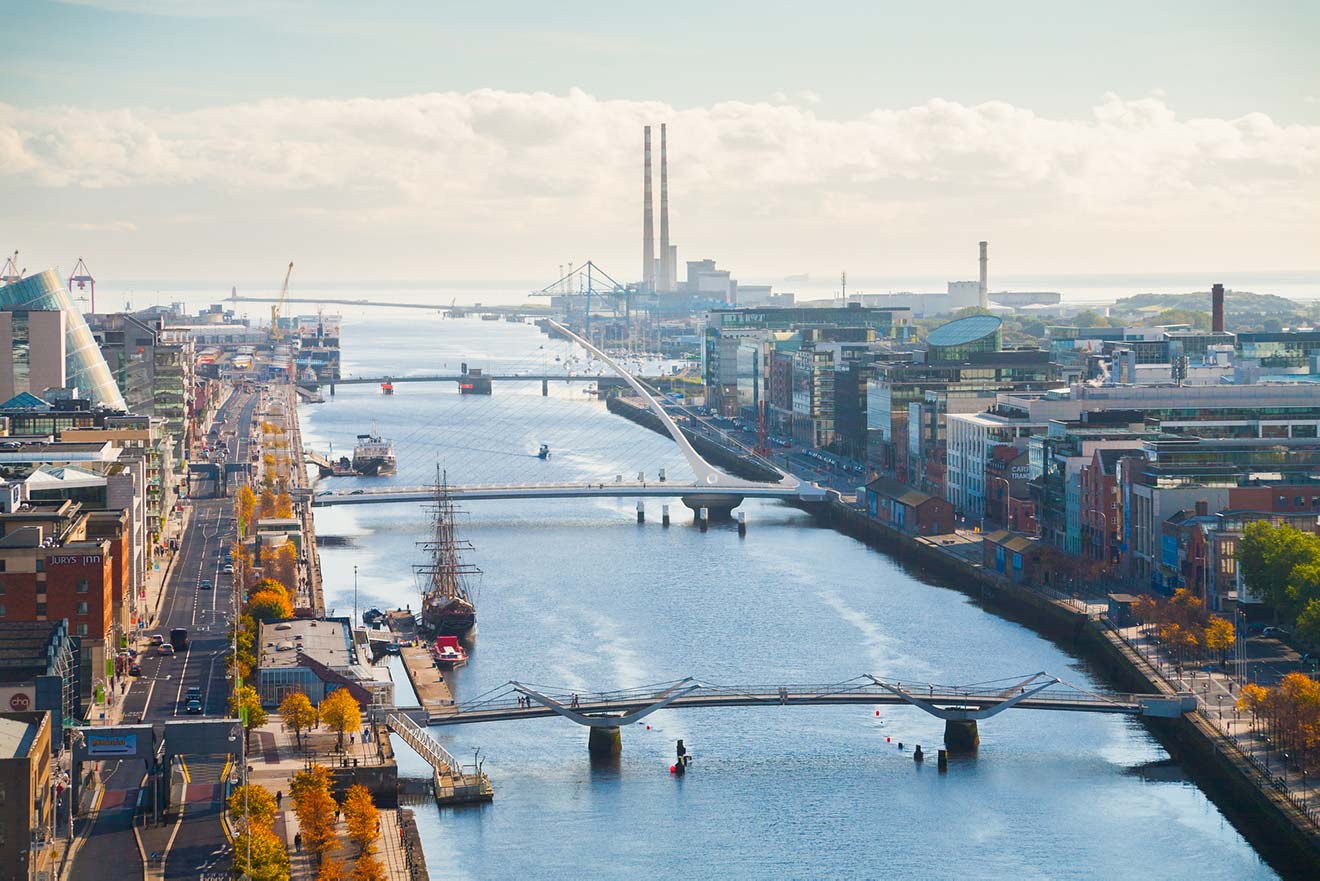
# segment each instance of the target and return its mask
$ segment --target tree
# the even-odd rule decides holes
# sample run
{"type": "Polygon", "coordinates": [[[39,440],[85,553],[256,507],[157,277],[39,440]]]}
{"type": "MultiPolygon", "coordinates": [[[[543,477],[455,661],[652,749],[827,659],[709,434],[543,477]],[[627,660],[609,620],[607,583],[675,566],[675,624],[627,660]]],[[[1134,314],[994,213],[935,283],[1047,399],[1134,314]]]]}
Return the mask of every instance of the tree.
{"type": "Polygon", "coordinates": [[[1178,324],[1188,324],[1195,330],[1211,330],[1211,314],[1202,311],[1179,308],[1170,308],[1164,310],[1153,317],[1142,323],[1147,326],[1162,326],[1178,324]]]}
{"type": "Polygon", "coordinates": [[[315,762],[308,769],[294,774],[290,781],[290,792],[296,803],[304,793],[316,789],[322,789],[328,792],[332,781],[331,774],[326,767],[315,762]]]}
{"type": "Polygon", "coordinates": [[[275,515],[277,499],[275,492],[269,487],[264,487],[261,493],[259,501],[259,519],[264,519],[276,516],[275,515]]]}
{"type": "Polygon", "coordinates": [[[273,591],[260,591],[251,596],[245,608],[246,613],[259,621],[266,622],[291,618],[293,614],[292,606],[286,594],[277,593],[273,591]]]}
{"type": "Polygon", "coordinates": [[[379,812],[375,805],[371,795],[364,785],[356,784],[349,788],[342,805],[349,838],[358,848],[359,856],[375,852],[374,844],[379,826],[379,812]]]}
{"type": "Polygon", "coordinates": [[[262,554],[262,562],[264,571],[270,580],[278,582],[286,591],[297,584],[297,554],[293,544],[287,542],[278,548],[264,548],[262,554]]]}
{"type": "Polygon", "coordinates": [[[282,491],[277,496],[275,508],[276,512],[275,516],[282,518],[292,518],[294,515],[293,505],[291,497],[287,491],[282,491]]]}
{"type": "Polygon", "coordinates": [[[1312,643],[1320,642],[1320,599],[1310,599],[1296,619],[1296,634],[1312,643]]]}
{"type": "Polygon", "coordinates": [[[1320,537],[1285,526],[1277,527],[1263,521],[1248,523],[1238,544],[1237,558],[1247,586],[1280,614],[1292,621],[1300,611],[1301,606],[1288,588],[1294,569],[1301,564],[1320,562],[1320,537]]]}
{"type": "Polygon", "coordinates": [[[1206,648],[1219,652],[1221,664],[1223,660],[1223,652],[1233,647],[1236,639],[1235,629],[1230,621],[1220,616],[1212,616],[1204,631],[1204,643],[1206,648]]]}
{"type": "Polygon", "coordinates": [[[322,863],[316,881],[350,881],[350,873],[342,860],[331,857],[325,859],[322,863]]]}
{"type": "Polygon", "coordinates": [[[1286,591],[1291,608],[1296,610],[1295,614],[1290,614],[1290,619],[1295,620],[1312,600],[1320,599],[1320,555],[1313,560],[1295,565],[1290,573],[1286,587],[1286,591]]]}
{"type": "Polygon", "coordinates": [[[240,488],[235,495],[235,515],[239,525],[239,532],[240,536],[244,534],[247,526],[250,522],[256,506],[256,498],[252,489],[245,485],[240,488]]]}
{"type": "Polygon", "coordinates": [[[319,857],[334,845],[336,837],[336,804],[326,784],[319,785],[309,782],[308,785],[294,789],[294,805],[305,847],[319,857]]]}
{"type": "Polygon", "coordinates": [[[1250,712],[1253,717],[1253,724],[1257,724],[1264,708],[1266,699],[1268,694],[1265,688],[1253,683],[1247,683],[1240,688],[1238,698],[1236,702],[1236,708],[1240,711],[1250,712]]]}
{"type": "Polygon", "coordinates": [[[245,875],[256,881],[287,881],[290,877],[290,864],[286,846],[268,826],[249,824],[234,842],[234,870],[240,877],[245,875]],[[250,865],[247,858],[250,852],[251,856],[250,865]]]}
{"type": "Polygon", "coordinates": [[[338,735],[337,749],[343,750],[344,736],[349,730],[355,731],[361,727],[361,708],[359,703],[346,688],[339,688],[329,694],[320,705],[321,720],[338,735]]]}
{"type": "Polygon", "coordinates": [[[278,711],[286,727],[294,733],[300,749],[302,745],[302,732],[314,729],[318,722],[318,713],[305,693],[301,691],[295,691],[288,694],[279,706],[278,711]]]}
{"type": "Polygon", "coordinates": [[[261,706],[260,697],[255,688],[249,685],[242,685],[237,694],[231,694],[229,702],[229,712],[243,720],[245,731],[245,741],[250,743],[250,733],[252,729],[264,726],[268,719],[267,713],[261,706]]]}
{"type": "Polygon", "coordinates": [[[264,787],[258,784],[245,784],[234,789],[228,801],[228,808],[231,814],[252,824],[269,827],[273,824],[277,807],[273,795],[264,787]]]}
{"type": "Polygon", "coordinates": [[[387,877],[383,866],[375,856],[370,854],[365,854],[358,858],[351,876],[352,881],[386,881],[387,877]]]}

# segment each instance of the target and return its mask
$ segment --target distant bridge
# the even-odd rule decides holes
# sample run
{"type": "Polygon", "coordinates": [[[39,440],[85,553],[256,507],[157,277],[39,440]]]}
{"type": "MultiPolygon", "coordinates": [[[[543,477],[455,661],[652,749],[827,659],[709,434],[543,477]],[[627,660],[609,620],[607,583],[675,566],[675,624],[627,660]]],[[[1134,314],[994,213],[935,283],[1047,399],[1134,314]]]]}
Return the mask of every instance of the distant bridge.
{"type": "MultiPolygon", "coordinates": [[[[457,500],[605,497],[680,497],[687,506],[695,511],[704,508],[716,516],[722,516],[748,497],[825,501],[826,491],[786,472],[767,460],[761,462],[767,470],[779,476],[775,481],[754,481],[726,474],[704,459],[645,385],[600,349],[557,322],[547,319],[546,325],[567,339],[581,346],[606,365],[644,401],[679,448],[696,478],[691,484],[668,482],[597,482],[537,484],[450,485],[449,492],[457,500]]],[[[322,491],[312,497],[313,507],[346,504],[366,504],[424,500],[435,496],[435,486],[405,486],[322,491]]]]}
{"type": "Polygon", "coordinates": [[[338,305],[416,309],[461,315],[471,313],[522,316],[544,316],[552,314],[556,311],[547,306],[536,305],[509,306],[455,305],[447,306],[440,304],[411,301],[384,301],[361,299],[335,298],[304,298],[288,297],[284,298],[270,297],[240,296],[236,294],[226,298],[226,302],[272,303],[277,302],[323,305],[338,305]]]}
{"type": "MultiPolygon", "coordinates": [[[[345,385],[395,383],[416,383],[469,382],[475,379],[496,382],[535,382],[596,383],[609,387],[627,386],[627,380],[617,375],[605,374],[535,373],[492,374],[483,373],[475,375],[458,373],[449,374],[405,375],[361,377],[356,376],[331,380],[300,381],[303,386],[345,385]]],[[[679,375],[642,378],[644,382],[654,385],[674,382],[695,381],[679,375]]]]}
{"type": "Polygon", "coordinates": [[[470,701],[439,709],[395,708],[391,711],[406,715],[421,724],[435,726],[532,719],[560,716],[593,730],[592,750],[598,749],[601,736],[618,741],[618,730],[665,708],[697,708],[852,705],[911,705],[946,722],[946,740],[973,748],[978,738],[976,723],[1012,708],[1173,718],[1195,709],[1194,695],[1137,694],[1105,695],[1087,691],[1041,671],[1033,674],[965,685],[943,685],[882,679],[867,673],[844,682],[821,685],[725,686],[706,684],[690,678],[636,688],[596,692],[551,688],[512,681],[470,701]]]}
{"type": "MultiPolygon", "coordinates": [[[[569,498],[657,498],[712,496],[711,488],[699,484],[666,481],[648,482],[623,481],[591,483],[450,485],[447,492],[456,501],[569,498]]],[[[325,490],[312,495],[312,507],[390,503],[427,500],[435,497],[435,486],[396,486],[361,489],[325,490]]],[[[827,491],[813,484],[800,483],[796,485],[761,484],[745,486],[731,493],[720,492],[713,495],[735,495],[742,498],[760,498],[822,502],[826,500],[827,491]]]]}

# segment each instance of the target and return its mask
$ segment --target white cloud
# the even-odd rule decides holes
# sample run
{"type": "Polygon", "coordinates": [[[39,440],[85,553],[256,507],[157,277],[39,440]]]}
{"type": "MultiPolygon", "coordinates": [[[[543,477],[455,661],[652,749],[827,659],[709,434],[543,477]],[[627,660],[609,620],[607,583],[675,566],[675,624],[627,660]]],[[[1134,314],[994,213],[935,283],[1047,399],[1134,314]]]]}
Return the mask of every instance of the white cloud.
{"type": "MultiPolygon", "coordinates": [[[[1183,119],[1158,95],[1130,101],[1109,94],[1082,119],[1052,119],[1000,101],[968,106],[940,99],[837,121],[816,116],[810,91],[761,103],[730,102],[679,110],[651,102],[600,99],[575,89],[564,95],[478,90],[381,99],[277,99],[184,112],[0,107],[0,194],[21,187],[165,194],[184,205],[196,189],[220,189],[292,216],[314,215],[343,226],[437,232],[462,228],[464,236],[557,233],[568,242],[562,218],[632,231],[639,213],[641,125],[668,121],[672,200],[688,241],[753,256],[752,239],[773,255],[820,241],[860,248],[884,226],[913,241],[951,235],[936,228],[955,217],[981,228],[1038,222],[1056,239],[1108,227],[1113,235],[1179,240],[1179,225],[1201,232],[1211,211],[1247,236],[1285,221],[1292,229],[1320,229],[1320,126],[1280,125],[1266,116],[1183,119]]],[[[813,255],[793,253],[797,266],[813,255]]]]}

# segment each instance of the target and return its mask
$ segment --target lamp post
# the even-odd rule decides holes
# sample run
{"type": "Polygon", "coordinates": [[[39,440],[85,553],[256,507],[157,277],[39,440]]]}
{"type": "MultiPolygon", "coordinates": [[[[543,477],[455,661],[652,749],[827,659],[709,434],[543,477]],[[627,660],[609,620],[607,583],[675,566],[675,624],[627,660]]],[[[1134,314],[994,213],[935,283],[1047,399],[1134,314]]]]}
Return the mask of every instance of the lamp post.
{"type": "Polygon", "coordinates": [[[989,475],[990,481],[999,481],[1004,484],[1007,494],[1003,499],[1001,505],[1001,515],[1004,528],[1011,528],[1010,518],[1008,509],[1011,498],[1011,485],[1007,479],[1001,476],[995,475],[989,475]]]}
{"type": "Polygon", "coordinates": [[[354,599],[353,622],[354,626],[356,626],[358,614],[358,566],[354,565],[353,569],[354,573],[354,599]]]}

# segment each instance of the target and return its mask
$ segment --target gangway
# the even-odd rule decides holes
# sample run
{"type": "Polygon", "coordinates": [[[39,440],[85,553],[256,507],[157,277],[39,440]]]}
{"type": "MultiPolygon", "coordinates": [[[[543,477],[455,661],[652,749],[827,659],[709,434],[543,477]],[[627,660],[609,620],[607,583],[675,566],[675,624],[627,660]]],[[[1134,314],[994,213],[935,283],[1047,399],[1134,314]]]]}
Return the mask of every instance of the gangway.
{"type": "Polygon", "coordinates": [[[412,719],[401,713],[389,713],[384,720],[389,730],[396,734],[432,767],[437,804],[446,805],[485,802],[493,800],[493,789],[488,778],[478,765],[469,774],[458,761],[440,744],[412,719]]]}

